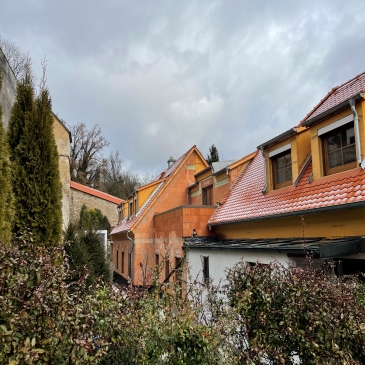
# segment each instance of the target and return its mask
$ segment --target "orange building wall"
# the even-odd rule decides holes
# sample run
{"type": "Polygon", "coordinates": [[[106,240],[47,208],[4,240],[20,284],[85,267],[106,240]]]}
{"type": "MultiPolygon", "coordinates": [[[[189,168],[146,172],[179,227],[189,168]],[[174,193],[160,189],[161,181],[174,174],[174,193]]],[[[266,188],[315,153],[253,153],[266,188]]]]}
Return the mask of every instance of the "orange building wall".
{"type": "Polygon", "coordinates": [[[168,239],[178,237],[191,237],[194,228],[199,236],[213,236],[214,234],[208,229],[207,222],[217,208],[208,206],[187,206],[185,205],[166,212],[159,214],[154,217],[155,238],[163,238],[168,239]]]}
{"type": "MultiPolygon", "coordinates": [[[[183,255],[181,239],[170,240],[170,239],[156,243],[154,232],[154,215],[188,203],[186,188],[195,181],[194,176],[196,170],[189,169],[187,165],[195,165],[199,162],[200,158],[195,150],[180,167],[176,174],[169,181],[155,201],[147,210],[143,217],[130,235],[134,237],[133,261],[133,266],[134,270],[132,279],[133,285],[142,285],[150,283],[156,251],[163,255],[168,249],[173,250],[173,254],[177,257],[182,257],[183,255]]],[[[116,245],[125,242],[119,237],[122,235],[113,235],[113,260],[116,256],[116,245]]],[[[171,228],[173,231],[176,227],[172,225],[171,228]]],[[[128,276],[120,274],[126,278],[128,276]]]]}

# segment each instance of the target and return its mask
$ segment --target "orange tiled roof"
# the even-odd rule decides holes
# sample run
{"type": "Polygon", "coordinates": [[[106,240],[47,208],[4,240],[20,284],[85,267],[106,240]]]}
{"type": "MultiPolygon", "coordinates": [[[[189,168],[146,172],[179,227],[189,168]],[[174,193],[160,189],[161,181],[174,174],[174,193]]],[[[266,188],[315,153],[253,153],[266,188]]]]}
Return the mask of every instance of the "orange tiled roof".
{"type": "Polygon", "coordinates": [[[365,202],[365,171],[360,168],[353,169],[345,172],[328,176],[309,182],[312,171],[312,163],[309,163],[297,185],[275,190],[265,194],[261,191],[264,186],[264,160],[261,154],[257,154],[229,191],[209,221],[211,225],[220,224],[237,221],[252,220],[292,214],[314,213],[321,208],[350,205],[357,202],[365,202]]]}
{"type": "Polygon", "coordinates": [[[307,114],[305,118],[300,122],[300,125],[306,121],[317,116],[324,112],[341,103],[349,99],[359,93],[365,91],[365,71],[350,80],[339,86],[335,87],[313,108],[311,112],[307,114]]]}
{"type": "Polygon", "coordinates": [[[70,188],[73,189],[83,192],[88,194],[105,200],[116,204],[120,204],[123,200],[123,199],[113,196],[98,190],[89,187],[73,181],[71,181],[70,184],[70,188]]]}

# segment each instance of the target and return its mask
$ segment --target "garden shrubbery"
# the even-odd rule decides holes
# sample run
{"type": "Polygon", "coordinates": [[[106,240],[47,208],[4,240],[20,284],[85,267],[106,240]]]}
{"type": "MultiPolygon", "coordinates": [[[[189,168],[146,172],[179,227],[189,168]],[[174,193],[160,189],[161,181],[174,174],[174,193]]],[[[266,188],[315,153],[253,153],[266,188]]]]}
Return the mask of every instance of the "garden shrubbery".
{"type": "Polygon", "coordinates": [[[160,284],[156,280],[154,289],[128,288],[116,290],[96,278],[91,284],[87,282],[87,269],[81,273],[73,271],[63,247],[35,246],[29,233],[17,237],[12,246],[0,245],[0,364],[101,364],[105,365],[166,364],[293,364],[300,359],[302,364],[364,364],[365,326],[365,293],[363,284],[355,276],[341,279],[313,270],[304,271],[298,268],[285,268],[276,263],[269,265],[246,266],[242,263],[227,271],[227,279],[222,286],[191,284],[184,284],[183,296],[179,283],[160,284]]]}

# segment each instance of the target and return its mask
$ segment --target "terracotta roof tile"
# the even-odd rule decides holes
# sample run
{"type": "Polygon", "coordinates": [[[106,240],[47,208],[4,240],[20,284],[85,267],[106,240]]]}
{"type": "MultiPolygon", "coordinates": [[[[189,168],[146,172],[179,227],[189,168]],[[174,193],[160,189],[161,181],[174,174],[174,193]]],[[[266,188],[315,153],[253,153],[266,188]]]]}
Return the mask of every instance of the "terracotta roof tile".
{"type": "Polygon", "coordinates": [[[73,181],[71,181],[70,184],[70,188],[73,189],[83,192],[88,194],[102,199],[116,204],[120,204],[123,200],[123,199],[110,195],[99,190],[97,190],[73,181]]]}
{"type": "Polygon", "coordinates": [[[292,186],[272,191],[263,195],[261,191],[264,185],[264,161],[261,154],[257,154],[241,176],[237,179],[235,184],[223,199],[221,203],[209,221],[211,225],[244,220],[248,220],[288,213],[290,214],[307,210],[315,210],[319,208],[340,205],[344,205],[355,202],[365,201],[365,171],[360,168],[349,170],[345,172],[324,177],[309,183],[309,177],[312,172],[312,163],[310,163],[304,172],[297,186],[292,186]]]}
{"type": "Polygon", "coordinates": [[[305,118],[300,122],[300,124],[322,113],[343,102],[349,99],[359,93],[365,91],[365,71],[352,79],[339,86],[335,87],[313,108],[311,112],[307,114],[305,118]]]}

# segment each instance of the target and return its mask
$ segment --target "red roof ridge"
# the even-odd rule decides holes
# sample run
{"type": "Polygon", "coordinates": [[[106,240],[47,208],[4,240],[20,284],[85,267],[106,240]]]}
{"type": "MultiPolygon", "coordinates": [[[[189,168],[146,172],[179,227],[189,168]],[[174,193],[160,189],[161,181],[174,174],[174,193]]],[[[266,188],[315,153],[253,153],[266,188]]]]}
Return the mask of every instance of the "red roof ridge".
{"type": "Polygon", "coordinates": [[[318,108],[332,95],[334,94],[335,95],[339,93],[341,88],[342,89],[343,89],[350,86],[355,82],[359,80],[360,80],[361,77],[365,75],[365,71],[364,71],[347,81],[338,86],[333,87],[321,101],[303,118],[300,122],[298,126],[302,126],[301,125],[304,121],[308,120],[311,115],[315,113],[318,108]]]}
{"type": "Polygon", "coordinates": [[[113,196],[109,194],[93,188],[84,185],[73,181],[71,181],[70,184],[70,188],[77,190],[102,199],[116,204],[120,204],[123,200],[123,199],[113,196]]]}
{"type": "Polygon", "coordinates": [[[329,97],[329,96],[333,94],[335,90],[336,90],[340,87],[337,86],[337,87],[331,89],[323,99],[307,114],[299,123],[297,127],[303,126],[301,125],[305,120],[309,119],[309,116],[313,114],[329,97]]]}
{"type": "Polygon", "coordinates": [[[347,84],[349,84],[354,81],[360,78],[360,76],[361,76],[365,75],[365,71],[362,72],[351,79],[345,82],[339,86],[335,87],[338,88],[340,88],[346,85],[347,84]]]}

